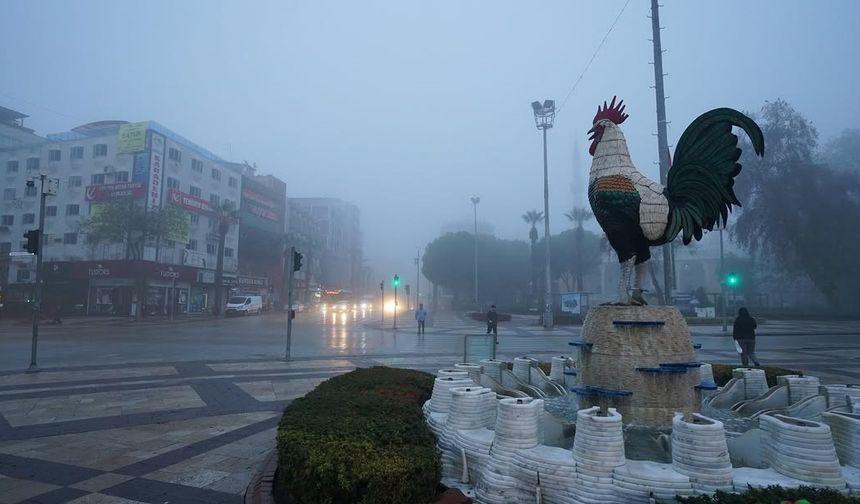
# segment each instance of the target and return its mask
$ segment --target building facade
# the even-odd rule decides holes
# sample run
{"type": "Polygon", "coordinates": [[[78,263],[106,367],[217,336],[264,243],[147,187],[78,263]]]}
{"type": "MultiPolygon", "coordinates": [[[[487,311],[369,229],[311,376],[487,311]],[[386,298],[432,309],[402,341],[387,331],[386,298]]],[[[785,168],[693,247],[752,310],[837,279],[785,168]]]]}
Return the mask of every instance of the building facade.
{"type": "Polygon", "coordinates": [[[362,295],[363,285],[362,266],[363,252],[359,210],[357,206],[336,198],[292,198],[291,204],[310,215],[319,224],[322,249],[319,284],[322,289],[337,289],[348,290],[357,295],[362,295]]]}
{"type": "MultiPolygon", "coordinates": [[[[0,277],[8,301],[26,301],[31,295],[35,274],[35,257],[13,254],[23,250],[23,233],[38,228],[39,187],[28,187],[27,182],[41,173],[60,182],[56,195],[47,196],[43,248],[44,300],[81,313],[124,315],[135,313],[154,314],[211,310],[219,240],[219,224],[223,205],[241,207],[243,170],[155,122],[100,121],[43,138],[17,130],[15,136],[0,132],[0,177],[4,191],[0,200],[0,257],[6,256],[5,278],[0,277]],[[168,207],[186,223],[178,230],[132,234],[126,240],[95,240],[88,236],[88,222],[118,202],[128,202],[152,215],[168,207]]],[[[267,290],[270,286],[267,278],[239,274],[239,220],[233,220],[226,234],[224,245],[224,285],[233,290],[267,290]]]]}

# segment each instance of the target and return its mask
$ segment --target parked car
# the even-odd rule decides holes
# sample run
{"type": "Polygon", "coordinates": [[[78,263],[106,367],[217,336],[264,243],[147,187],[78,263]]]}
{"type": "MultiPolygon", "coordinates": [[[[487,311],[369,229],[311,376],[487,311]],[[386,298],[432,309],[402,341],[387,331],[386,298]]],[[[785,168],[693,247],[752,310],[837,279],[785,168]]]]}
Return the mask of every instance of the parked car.
{"type": "Polygon", "coordinates": [[[258,314],[263,310],[262,296],[233,296],[228,299],[225,312],[226,315],[239,315],[258,314]]]}

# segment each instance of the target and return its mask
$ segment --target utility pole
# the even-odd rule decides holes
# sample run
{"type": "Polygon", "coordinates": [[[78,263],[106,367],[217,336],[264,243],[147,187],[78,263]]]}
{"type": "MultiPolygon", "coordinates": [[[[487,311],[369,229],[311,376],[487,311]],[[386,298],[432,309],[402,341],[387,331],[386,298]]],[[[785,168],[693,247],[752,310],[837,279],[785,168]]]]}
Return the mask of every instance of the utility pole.
{"type": "MultiPolygon", "coordinates": [[[[38,340],[39,320],[41,311],[42,295],[42,281],[41,274],[44,251],[44,228],[46,195],[55,195],[57,183],[50,179],[44,174],[40,174],[40,207],[38,237],[38,244],[36,252],[36,265],[35,284],[33,306],[33,319],[31,345],[31,361],[27,373],[34,373],[39,372],[37,361],[38,340]],[[46,181],[48,181],[48,186],[46,189],[46,181]]],[[[31,180],[26,184],[31,187],[35,187],[35,181],[31,180]]]]}
{"type": "Polygon", "coordinates": [[[481,311],[479,303],[478,292],[478,245],[477,222],[477,206],[480,201],[479,197],[475,196],[470,198],[474,208],[474,282],[474,300],[477,311],[481,311]]]}
{"type": "Polygon", "coordinates": [[[725,267],[724,248],[723,235],[724,226],[719,228],[720,242],[720,283],[722,303],[722,331],[727,333],[727,318],[728,308],[727,299],[725,267]]]}
{"type": "Polygon", "coordinates": [[[542,103],[537,101],[531,103],[533,110],[537,129],[542,130],[543,144],[543,164],[544,186],[544,216],[545,238],[545,284],[543,324],[544,329],[551,329],[554,324],[552,289],[550,240],[549,213],[549,205],[547,145],[547,129],[552,128],[554,117],[556,112],[554,100],[546,100],[542,103]]]}
{"type": "Polygon", "coordinates": [[[416,310],[420,303],[420,249],[419,249],[415,260],[416,270],[416,310]]]}
{"type": "Polygon", "coordinates": [[[380,286],[381,296],[381,306],[380,310],[381,320],[381,326],[384,325],[384,312],[385,306],[384,299],[384,281],[381,281],[379,285],[380,286]]]}
{"type": "MultiPolygon", "coordinates": [[[[666,185],[669,166],[669,155],[664,90],[662,56],[663,51],[661,44],[659,17],[659,0],[651,0],[652,41],[653,45],[657,120],[658,152],[660,178],[661,184],[666,185]]],[[[673,277],[673,251],[671,243],[663,244],[664,294],[664,304],[670,305],[672,301],[673,277]]]]}

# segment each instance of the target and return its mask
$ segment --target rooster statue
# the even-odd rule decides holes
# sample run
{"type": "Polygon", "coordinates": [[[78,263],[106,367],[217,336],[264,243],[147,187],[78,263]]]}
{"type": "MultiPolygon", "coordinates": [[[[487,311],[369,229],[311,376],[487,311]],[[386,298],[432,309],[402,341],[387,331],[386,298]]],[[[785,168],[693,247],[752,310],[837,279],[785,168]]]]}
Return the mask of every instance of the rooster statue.
{"type": "Polygon", "coordinates": [[[701,115],[688,126],[678,142],[673,163],[668,173],[666,187],[650,180],[637,171],[630,158],[624,135],[619,126],[628,118],[622,101],[617,102],[614,97],[611,103],[598,108],[589,134],[592,142],[589,151],[593,158],[589,179],[588,197],[593,212],[622,265],[618,304],[644,305],[643,286],[651,247],[671,242],[683,231],[683,244],[702,239],[702,229],[712,230],[715,224],[725,224],[733,205],[741,206],[733,190],[734,180],[742,168],[738,161],[742,151],[737,147],[738,137],[732,133],[732,127],[737,126],[746,132],[757,155],[762,156],[764,152],[764,138],[758,125],[750,118],[731,108],[714,109],[701,115]]]}

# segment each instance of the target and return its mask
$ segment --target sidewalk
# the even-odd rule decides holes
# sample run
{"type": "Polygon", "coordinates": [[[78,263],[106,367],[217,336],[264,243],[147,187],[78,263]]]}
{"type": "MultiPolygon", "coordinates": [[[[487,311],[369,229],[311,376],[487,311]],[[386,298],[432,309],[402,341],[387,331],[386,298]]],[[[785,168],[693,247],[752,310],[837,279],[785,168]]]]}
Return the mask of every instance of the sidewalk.
{"type": "MultiPolygon", "coordinates": [[[[40,328],[46,327],[83,326],[126,325],[159,324],[178,324],[208,321],[225,317],[221,315],[217,316],[207,313],[198,314],[177,314],[172,321],[169,316],[155,316],[145,317],[135,320],[130,317],[104,316],[76,316],[64,317],[61,324],[52,324],[50,317],[41,319],[39,324],[40,328]]],[[[32,325],[32,318],[16,318],[14,319],[0,319],[0,328],[9,327],[22,327],[32,325]]],[[[267,312],[264,316],[272,314],[267,312]]]]}

